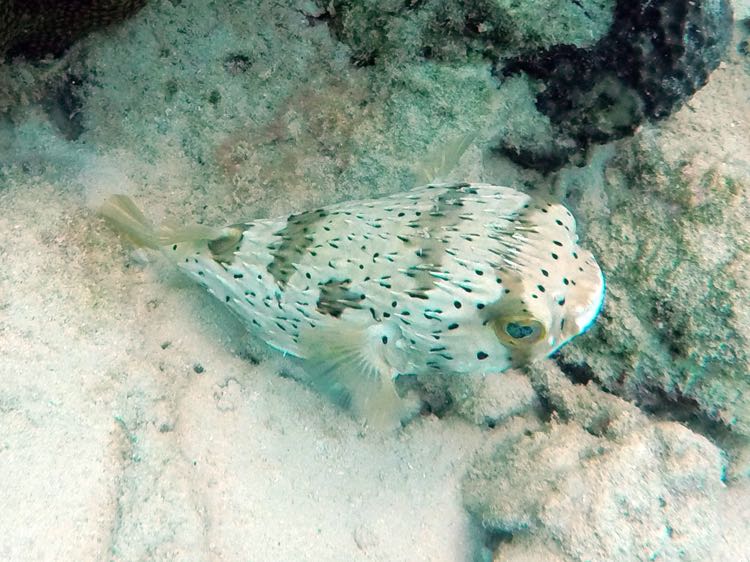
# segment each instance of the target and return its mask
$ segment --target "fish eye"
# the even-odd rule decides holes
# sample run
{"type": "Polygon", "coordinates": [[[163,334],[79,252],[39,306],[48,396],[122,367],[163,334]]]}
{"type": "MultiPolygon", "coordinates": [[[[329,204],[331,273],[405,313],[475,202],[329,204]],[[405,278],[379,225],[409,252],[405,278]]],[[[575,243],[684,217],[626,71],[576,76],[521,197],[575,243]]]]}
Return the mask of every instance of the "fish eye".
{"type": "Polygon", "coordinates": [[[522,339],[531,336],[534,332],[534,327],[529,324],[522,324],[515,322],[510,322],[505,325],[505,332],[510,336],[515,339],[522,339]]]}
{"type": "Polygon", "coordinates": [[[513,346],[526,346],[535,344],[546,337],[546,329],[542,323],[532,317],[522,316],[521,317],[501,318],[495,321],[493,327],[497,336],[502,341],[513,346]]]}

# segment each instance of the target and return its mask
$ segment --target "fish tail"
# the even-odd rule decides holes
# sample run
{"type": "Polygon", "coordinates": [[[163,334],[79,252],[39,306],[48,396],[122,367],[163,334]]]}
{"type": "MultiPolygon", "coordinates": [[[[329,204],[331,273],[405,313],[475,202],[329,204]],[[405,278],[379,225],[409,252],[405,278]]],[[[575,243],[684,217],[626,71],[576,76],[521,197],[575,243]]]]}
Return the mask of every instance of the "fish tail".
{"type": "Polygon", "coordinates": [[[156,232],[159,241],[161,245],[170,245],[180,243],[200,241],[214,241],[223,239],[227,236],[226,229],[212,227],[198,224],[186,225],[181,225],[167,222],[159,226],[156,232]]]}
{"type": "Polygon", "coordinates": [[[159,236],[154,226],[143,214],[128,196],[117,194],[108,198],[98,210],[99,214],[119,233],[125,237],[138,247],[144,247],[152,249],[160,249],[159,236]]]}
{"type": "Polygon", "coordinates": [[[144,215],[132,200],[124,195],[119,194],[111,196],[97,211],[112,225],[114,229],[137,246],[153,249],[159,249],[164,246],[188,242],[222,240],[227,237],[226,229],[215,228],[196,224],[187,226],[168,223],[155,227],[144,215]]]}

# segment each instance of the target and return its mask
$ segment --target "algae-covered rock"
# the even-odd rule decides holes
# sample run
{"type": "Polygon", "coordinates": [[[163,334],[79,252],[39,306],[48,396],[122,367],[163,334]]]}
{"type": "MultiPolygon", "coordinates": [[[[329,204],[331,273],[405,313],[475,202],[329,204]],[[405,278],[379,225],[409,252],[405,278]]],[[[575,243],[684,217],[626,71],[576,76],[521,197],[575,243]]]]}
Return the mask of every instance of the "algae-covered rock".
{"type": "Polygon", "coordinates": [[[558,0],[536,0],[521,2],[510,0],[485,0],[468,2],[457,0],[430,0],[426,2],[404,2],[400,0],[336,0],[332,2],[320,2],[320,9],[315,15],[318,19],[327,21],[338,39],[348,45],[353,51],[353,61],[360,65],[369,65],[377,61],[386,63],[418,57],[463,58],[469,52],[495,57],[524,50],[548,47],[560,43],[581,46],[590,45],[607,32],[612,20],[614,0],[583,0],[579,2],[565,2],[558,0]]]}
{"type": "Polygon", "coordinates": [[[587,236],[608,278],[608,295],[605,309],[593,333],[562,352],[568,361],[587,364],[605,386],[648,407],[655,402],[688,405],[740,432],[750,433],[750,344],[747,328],[750,323],[750,229],[747,221],[750,192],[745,184],[721,174],[717,168],[700,164],[700,153],[680,159],[666,158],[655,135],[646,133],[625,144],[604,169],[604,184],[583,197],[578,207],[588,226],[587,236]]]}
{"type": "MultiPolygon", "coordinates": [[[[513,535],[510,550],[530,560],[558,560],[573,561],[706,559],[719,535],[717,519],[718,498],[722,488],[723,465],[720,451],[707,440],[672,422],[648,423],[616,440],[593,435],[574,422],[552,422],[545,431],[513,437],[499,444],[489,455],[479,458],[464,480],[464,497],[467,508],[485,529],[503,536],[513,535]]],[[[500,543],[495,560],[518,560],[503,553],[507,545],[500,543]]]]}

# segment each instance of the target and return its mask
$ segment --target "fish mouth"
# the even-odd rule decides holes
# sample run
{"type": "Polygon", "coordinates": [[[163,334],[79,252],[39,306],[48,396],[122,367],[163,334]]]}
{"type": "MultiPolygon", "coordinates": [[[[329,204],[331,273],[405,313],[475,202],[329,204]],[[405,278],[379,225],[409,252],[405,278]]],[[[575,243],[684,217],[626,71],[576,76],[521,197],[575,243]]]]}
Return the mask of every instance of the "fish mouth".
{"type": "Polygon", "coordinates": [[[589,289],[594,289],[593,294],[590,300],[590,305],[586,307],[582,313],[576,318],[575,322],[578,329],[578,335],[586,332],[595,322],[604,306],[606,291],[606,279],[601,269],[592,258],[590,259],[596,267],[597,273],[597,284],[589,289]]]}

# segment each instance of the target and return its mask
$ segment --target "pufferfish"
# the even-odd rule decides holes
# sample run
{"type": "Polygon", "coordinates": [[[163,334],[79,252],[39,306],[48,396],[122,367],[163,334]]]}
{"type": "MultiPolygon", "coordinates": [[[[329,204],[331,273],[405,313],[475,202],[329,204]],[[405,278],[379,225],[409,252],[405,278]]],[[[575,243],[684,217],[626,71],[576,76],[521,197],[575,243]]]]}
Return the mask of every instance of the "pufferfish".
{"type": "Polygon", "coordinates": [[[273,219],[252,220],[223,227],[154,228],[128,197],[117,195],[107,200],[100,212],[137,245],[162,250],[176,265],[238,315],[252,332],[281,353],[301,359],[314,384],[368,420],[398,422],[407,413],[409,401],[401,399],[394,383],[398,376],[437,373],[460,375],[496,373],[550,354],[594,323],[604,298],[604,277],[592,254],[578,246],[574,216],[561,204],[542,200],[508,187],[477,183],[437,183],[382,198],[351,201],[273,219]]]}

